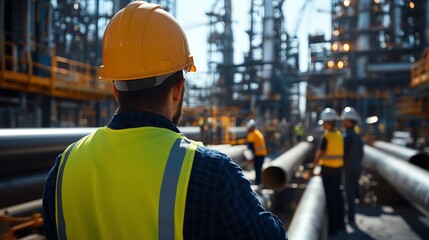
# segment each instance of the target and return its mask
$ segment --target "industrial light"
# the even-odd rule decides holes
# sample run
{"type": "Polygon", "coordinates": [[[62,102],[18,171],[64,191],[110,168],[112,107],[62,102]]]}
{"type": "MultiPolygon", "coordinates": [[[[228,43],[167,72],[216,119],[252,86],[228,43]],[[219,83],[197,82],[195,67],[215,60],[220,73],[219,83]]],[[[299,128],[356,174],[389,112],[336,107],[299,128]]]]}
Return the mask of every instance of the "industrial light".
{"type": "Polygon", "coordinates": [[[338,44],[337,43],[333,43],[332,45],[332,49],[333,51],[337,51],[338,49],[338,44]]]}
{"type": "Polygon", "coordinates": [[[380,3],[380,0],[374,0],[375,3],[378,4],[380,3]]]}
{"type": "Polygon", "coordinates": [[[346,42],[343,46],[344,51],[347,52],[350,50],[350,45],[347,43],[346,42]]]}
{"type": "Polygon", "coordinates": [[[343,4],[344,4],[345,7],[348,7],[350,4],[351,3],[350,0],[344,0],[343,4]]]}
{"type": "Polygon", "coordinates": [[[344,65],[344,62],[340,60],[341,61],[338,61],[337,65],[338,69],[343,69],[344,65]]]}
{"type": "Polygon", "coordinates": [[[335,36],[339,36],[339,29],[338,31],[337,29],[333,31],[333,35],[335,36]]]}
{"type": "Polygon", "coordinates": [[[327,63],[328,68],[333,68],[335,66],[335,62],[333,60],[329,60],[327,63]]]}
{"type": "Polygon", "coordinates": [[[413,1],[410,1],[409,3],[409,7],[412,9],[414,9],[415,5],[413,1]]]}
{"type": "Polygon", "coordinates": [[[79,9],[79,4],[77,3],[76,2],[73,6],[74,9],[77,10],[79,9]]]}
{"type": "Polygon", "coordinates": [[[366,123],[369,124],[373,124],[377,122],[378,122],[378,117],[376,116],[372,116],[367,118],[366,119],[366,123]]]}

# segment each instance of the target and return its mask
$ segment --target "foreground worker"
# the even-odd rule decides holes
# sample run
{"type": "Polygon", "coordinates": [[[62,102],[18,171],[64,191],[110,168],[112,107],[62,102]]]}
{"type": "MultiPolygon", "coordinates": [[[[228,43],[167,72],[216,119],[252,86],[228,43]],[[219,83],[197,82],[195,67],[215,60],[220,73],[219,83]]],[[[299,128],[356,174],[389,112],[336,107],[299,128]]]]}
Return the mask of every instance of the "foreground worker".
{"type": "Polygon", "coordinates": [[[313,166],[320,164],[321,166],[321,175],[325,192],[328,212],[328,225],[329,235],[336,235],[338,231],[345,231],[345,226],[344,217],[345,213],[344,206],[344,201],[340,187],[344,162],[343,157],[343,139],[340,131],[335,127],[338,116],[335,110],[331,108],[327,108],[322,111],[321,116],[323,127],[325,131],[320,142],[320,146],[315,156],[313,166]]]}
{"type": "Polygon", "coordinates": [[[176,127],[181,116],[185,81],[183,74],[195,70],[193,59],[189,52],[186,36],[176,20],[158,5],[137,1],[131,3],[115,15],[105,30],[103,41],[103,64],[100,69],[100,78],[114,82],[114,94],[120,106],[110,123],[69,146],[57,159],[46,180],[43,198],[43,207],[45,234],[48,239],[228,239],[287,239],[283,224],[276,216],[262,208],[248,181],[244,177],[240,168],[227,156],[217,151],[208,149],[185,137],[176,127]]]}
{"type": "Polygon", "coordinates": [[[347,215],[349,224],[355,224],[355,200],[358,195],[358,181],[362,170],[363,148],[363,143],[360,135],[356,133],[355,129],[360,118],[357,112],[354,108],[350,107],[346,107],[342,112],[341,117],[345,131],[343,134],[344,142],[344,160],[345,164],[344,168],[345,172],[345,188],[347,203],[347,215]]]}
{"type": "Polygon", "coordinates": [[[255,179],[254,184],[259,186],[257,187],[261,188],[262,187],[261,182],[261,174],[262,168],[267,152],[264,137],[262,133],[257,129],[256,128],[256,122],[252,119],[248,121],[247,126],[248,135],[247,137],[248,149],[252,150],[253,156],[253,162],[255,174],[255,179]]]}

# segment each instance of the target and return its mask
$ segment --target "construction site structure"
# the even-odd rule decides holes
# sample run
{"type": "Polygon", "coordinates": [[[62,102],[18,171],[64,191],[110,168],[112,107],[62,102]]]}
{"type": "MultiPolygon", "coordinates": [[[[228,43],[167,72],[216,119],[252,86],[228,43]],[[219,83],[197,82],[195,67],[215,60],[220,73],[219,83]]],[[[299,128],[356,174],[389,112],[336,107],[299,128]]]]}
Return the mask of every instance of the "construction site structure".
{"type": "Polygon", "coordinates": [[[428,14],[429,4],[425,1],[379,0],[332,0],[332,36],[314,35],[309,36],[309,46],[310,58],[308,71],[301,76],[307,83],[307,121],[308,127],[318,126],[319,114],[324,107],[331,107],[340,112],[345,106],[352,106],[356,108],[365,122],[360,123],[366,132],[377,136],[391,138],[394,131],[409,131],[416,136],[420,128],[427,128],[428,122],[427,108],[423,105],[423,99],[415,95],[413,86],[410,82],[411,71],[416,75],[422,75],[422,70],[411,70],[413,65],[420,57],[429,43],[429,18],[428,14]]]}
{"type": "Polygon", "coordinates": [[[233,63],[233,41],[231,0],[215,2],[211,11],[207,13],[210,19],[210,31],[208,39],[208,57],[209,71],[213,79],[214,85],[210,94],[213,99],[217,99],[216,104],[222,106],[237,106],[244,115],[257,117],[260,123],[274,120],[278,122],[282,119],[292,120],[299,117],[298,100],[299,89],[298,84],[298,41],[287,34],[285,27],[285,18],[283,12],[283,6],[284,0],[251,0],[249,14],[250,27],[247,31],[249,42],[249,50],[244,55],[244,63],[233,63]]]}
{"type": "MultiPolygon", "coordinates": [[[[104,30],[113,14],[128,4],[128,0],[95,1],[87,0],[80,1],[20,0],[5,0],[0,3],[0,128],[37,127],[75,127],[98,126],[107,124],[116,107],[116,102],[113,97],[111,83],[103,81],[98,79],[98,67],[101,63],[101,41],[104,30]]],[[[176,0],[159,0],[147,2],[159,3],[174,15],[176,7],[176,0]]]]}

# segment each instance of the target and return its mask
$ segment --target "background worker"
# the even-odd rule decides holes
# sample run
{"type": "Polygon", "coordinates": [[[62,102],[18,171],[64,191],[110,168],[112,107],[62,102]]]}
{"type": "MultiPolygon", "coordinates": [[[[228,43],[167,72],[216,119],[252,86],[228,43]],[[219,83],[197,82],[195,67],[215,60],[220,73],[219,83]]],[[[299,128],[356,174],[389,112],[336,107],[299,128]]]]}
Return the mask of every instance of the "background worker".
{"type": "Polygon", "coordinates": [[[254,157],[253,158],[254,163],[255,179],[254,184],[260,186],[258,187],[262,187],[261,182],[261,173],[263,162],[264,164],[265,156],[267,155],[267,151],[263,134],[257,129],[256,128],[256,124],[255,120],[252,119],[248,121],[247,126],[248,135],[247,138],[248,147],[252,152],[254,157]]]}
{"type": "Polygon", "coordinates": [[[303,126],[301,122],[298,122],[294,127],[296,139],[296,144],[298,144],[302,139],[304,135],[304,131],[303,126]]]}
{"type": "Polygon", "coordinates": [[[71,145],[57,159],[46,180],[43,198],[43,208],[45,232],[48,239],[236,239],[287,239],[282,222],[276,216],[262,208],[248,181],[243,175],[241,170],[228,156],[186,138],[176,126],[181,116],[185,82],[184,73],[195,70],[193,59],[190,54],[186,37],[178,22],[158,5],[135,1],[117,13],[106,28],[103,40],[103,64],[100,70],[100,78],[113,82],[114,94],[119,103],[119,108],[109,124],[71,145]]]}
{"type": "Polygon", "coordinates": [[[340,187],[344,162],[343,159],[343,139],[340,131],[335,128],[335,124],[338,117],[336,111],[331,108],[327,108],[322,111],[321,116],[323,127],[325,131],[320,141],[320,146],[315,156],[313,167],[319,164],[321,165],[321,175],[325,191],[328,213],[328,225],[329,235],[335,235],[339,231],[345,231],[344,212],[344,201],[340,187]]]}
{"type": "Polygon", "coordinates": [[[341,118],[346,131],[343,134],[344,142],[345,182],[345,189],[347,201],[347,211],[348,223],[351,224],[355,223],[355,200],[358,195],[358,182],[362,169],[363,147],[363,143],[360,135],[356,131],[356,126],[360,119],[359,115],[355,109],[351,107],[345,107],[341,114],[341,118]]]}

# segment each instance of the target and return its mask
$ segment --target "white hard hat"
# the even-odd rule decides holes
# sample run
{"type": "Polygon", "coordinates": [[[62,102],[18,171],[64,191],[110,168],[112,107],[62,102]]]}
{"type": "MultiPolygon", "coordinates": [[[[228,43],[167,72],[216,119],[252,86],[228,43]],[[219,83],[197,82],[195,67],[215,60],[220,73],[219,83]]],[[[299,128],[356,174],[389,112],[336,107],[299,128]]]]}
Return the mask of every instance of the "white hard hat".
{"type": "Polygon", "coordinates": [[[330,108],[325,108],[321,113],[321,120],[324,121],[334,121],[338,119],[338,117],[337,113],[334,109],[330,108]]]}
{"type": "Polygon", "coordinates": [[[356,110],[352,107],[345,107],[341,114],[341,119],[343,120],[347,119],[357,121],[361,120],[356,110]]]}
{"type": "Polygon", "coordinates": [[[248,129],[252,127],[255,127],[256,125],[256,123],[254,119],[250,119],[247,123],[247,127],[248,129]]]}

